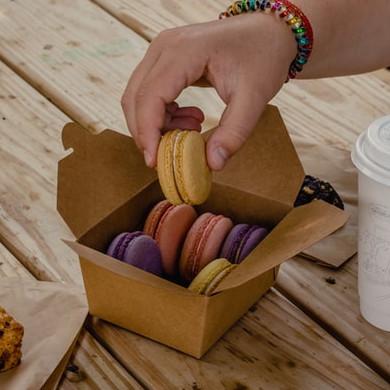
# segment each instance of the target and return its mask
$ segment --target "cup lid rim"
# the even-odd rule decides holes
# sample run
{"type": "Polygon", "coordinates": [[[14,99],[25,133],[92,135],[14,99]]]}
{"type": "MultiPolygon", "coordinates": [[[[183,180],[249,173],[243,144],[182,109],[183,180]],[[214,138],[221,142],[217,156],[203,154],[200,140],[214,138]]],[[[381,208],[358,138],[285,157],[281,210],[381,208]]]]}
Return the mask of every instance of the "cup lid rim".
{"type": "Polygon", "coordinates": [[[364,174],[374,180],[386,185],[390,185],[390,138],[385,138],[380,134],[385,126],[389,126],[386,130],[390,128],[390,115],[378,119],[369,126],[368,130],[361,134],[357,140],[351,156],[353,164],[364,174]]]}

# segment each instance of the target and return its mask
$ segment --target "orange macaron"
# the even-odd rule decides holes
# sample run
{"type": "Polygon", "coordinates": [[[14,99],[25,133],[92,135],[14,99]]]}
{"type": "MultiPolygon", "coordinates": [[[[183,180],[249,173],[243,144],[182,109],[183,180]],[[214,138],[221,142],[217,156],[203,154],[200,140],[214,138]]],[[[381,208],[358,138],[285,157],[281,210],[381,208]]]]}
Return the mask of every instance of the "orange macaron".
{"type": "Polygon", "coordinates": [[[228,218],[221,215],[215,215],[211,213],[205,213],[198,217],[189,231],[183,246],[182,253],[180,258],[179,267],[180,275],[183,280],[190,283],[198,273],[208,264],[213,260],[217,258],[221,247],[226,237],[233,227],[232,221],[228,218]]]}
{"type": "Polygon", "coordinates": [[[152,237],[156,241],[160,248],[163,266],[165,273],[169,276],[175,276],[177,272],[177,264],[183,243],[189,230],[197,217],[197,213],[193,207],[185,204],[179,205],[173,205],[167,200],[163,200],[155,205],[149,214],[144,225],[144,233],[152,237]]]}

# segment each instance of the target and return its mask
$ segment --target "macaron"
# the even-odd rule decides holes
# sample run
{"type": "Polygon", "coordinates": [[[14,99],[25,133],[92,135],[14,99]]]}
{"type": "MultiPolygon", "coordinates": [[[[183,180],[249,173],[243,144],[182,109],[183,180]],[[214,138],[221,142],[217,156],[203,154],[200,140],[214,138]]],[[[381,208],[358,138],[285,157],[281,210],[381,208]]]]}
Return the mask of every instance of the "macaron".
{"type": "Polygon", "coordinates": [[[185,240],[182,251],[179,264],[180,277],[186,282],[190,282],[205,266],[218,257],[222,244],[233,226],[232,221],[228,218],[221,215],[215,215],[211,213],[205,213],[198,217],[189,231],[185,240]]]}
{"type": "Polygon", "coordinates": [[[147,217],[144,227],[144,233],[152,237],[160,247],[163,267],[166,274],[173,277],[177,272],[177,265],[183,243],[189,230],[197,217],[197,213],[193,207],[185,204],[177,205],[172,205],[168,200],[163,200],[155,205],[147,217]]]}
{"type": "Polygon", "coordinates": [[[237,266],[232,264],[226,259],[221,258],[213,261],[200,271],[200,272],[191,283],[188,289],[196,293],[204,295],[211,295],[224,278],[237,266]]]}
{"type": "Polygon", "coordinates": [[[227,259],[233,263],[238,264],[265,238],[268,233],[267,229],[256,225],[237,224],[230,232],[226,238],[219,255],[227,259]]]}
{"type": "Polygon", "coordinates": [[[211,188],[211,172],[207,163],[205,141],[199,132],[195,131],[178,130],[174,130],[166,133],[161,139],[158,150],[157,163],[157,171],[160,185],[165,196],[172,204],[177,205],[184,203],[192,205],[198,205],[204,203],[208,198],[211,188]]]}
{"type": "Polygon", "coordinates": [[[108,255],[126,263],[159,276],[163,275],[163,270],[160,250],[156,242],[150,237],[139,231],[137,231],[132,233],[126,232],[120,234],[115,237],[109,246],[107,250],[108,255]]]}

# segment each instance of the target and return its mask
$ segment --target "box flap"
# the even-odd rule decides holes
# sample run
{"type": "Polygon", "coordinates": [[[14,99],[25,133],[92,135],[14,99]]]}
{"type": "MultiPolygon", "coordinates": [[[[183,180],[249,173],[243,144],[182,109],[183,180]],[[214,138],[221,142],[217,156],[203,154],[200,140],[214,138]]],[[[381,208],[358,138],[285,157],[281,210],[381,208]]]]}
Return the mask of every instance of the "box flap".
{"type": "Polygon", "coordinates": [[[314,201],[314,202],[294,209],[288,213],[286,217],[278,224],[261,244],[231,273],[224,279],[218,287],[215,292],[216,293],[239,286],[257,277],[267,271],[279,265],[333,232],[345,224],[348,218],[348,214],[333,206],[321,201],[314,201]]]}
{"type": "Polygon", "coordinates": [[[97,266],[122,277],[159,289],[168,291],[172,291],[176,294],[182,294],[190,296],[197,295],[184,287],[157,276],[123,262],[117,260],[105,254],[85,246],[79,243],[66,240],[63,240],[67,245],[81,257],[96,265],[97,266]]]}
{"type": "Polygon", "coordinates": [[[155,171],[146,167],[142,156],[131,137],[123,135],[111,130],[106,130],[95,136],[86,129],[75,123],[69,123],[64,128],[62,134],[63,144],[66,149],[72,148],[73,152],[58,163],[58,186],[57,209],[77,238],[87,231],[93,226],[126,201],[133,195],[156,179],[155,171]]]}
{"type": "MultiPolygon", "coordinates": [[[[232,186],[244,191],[266,198],[275,200],[292,207],[304,179],[304,171],[296,151],[293,145],[278,109],[274,106],[268,105],[248,140],[238,153],[231,158],[223,170],[214,174],[214,182],[232,186]]],[[[207,139],[212,131],[205,133],[207,139]]]]}

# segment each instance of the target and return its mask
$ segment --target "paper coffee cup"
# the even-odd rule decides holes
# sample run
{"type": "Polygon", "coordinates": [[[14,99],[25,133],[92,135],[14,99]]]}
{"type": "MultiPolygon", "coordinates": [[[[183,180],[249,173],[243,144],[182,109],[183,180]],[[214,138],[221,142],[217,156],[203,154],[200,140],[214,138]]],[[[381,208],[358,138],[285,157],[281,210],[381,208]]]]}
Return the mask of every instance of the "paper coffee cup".
{"type": "Polygon", "coordinates": [[[359,137],[352,153],[352,160],[359,172],[359,218],[358,267],[358,286],[360,301],[360,308],[362,316],[373,325],[383,330],[390,331],[390,115],[376,121],[359,137]]]}

